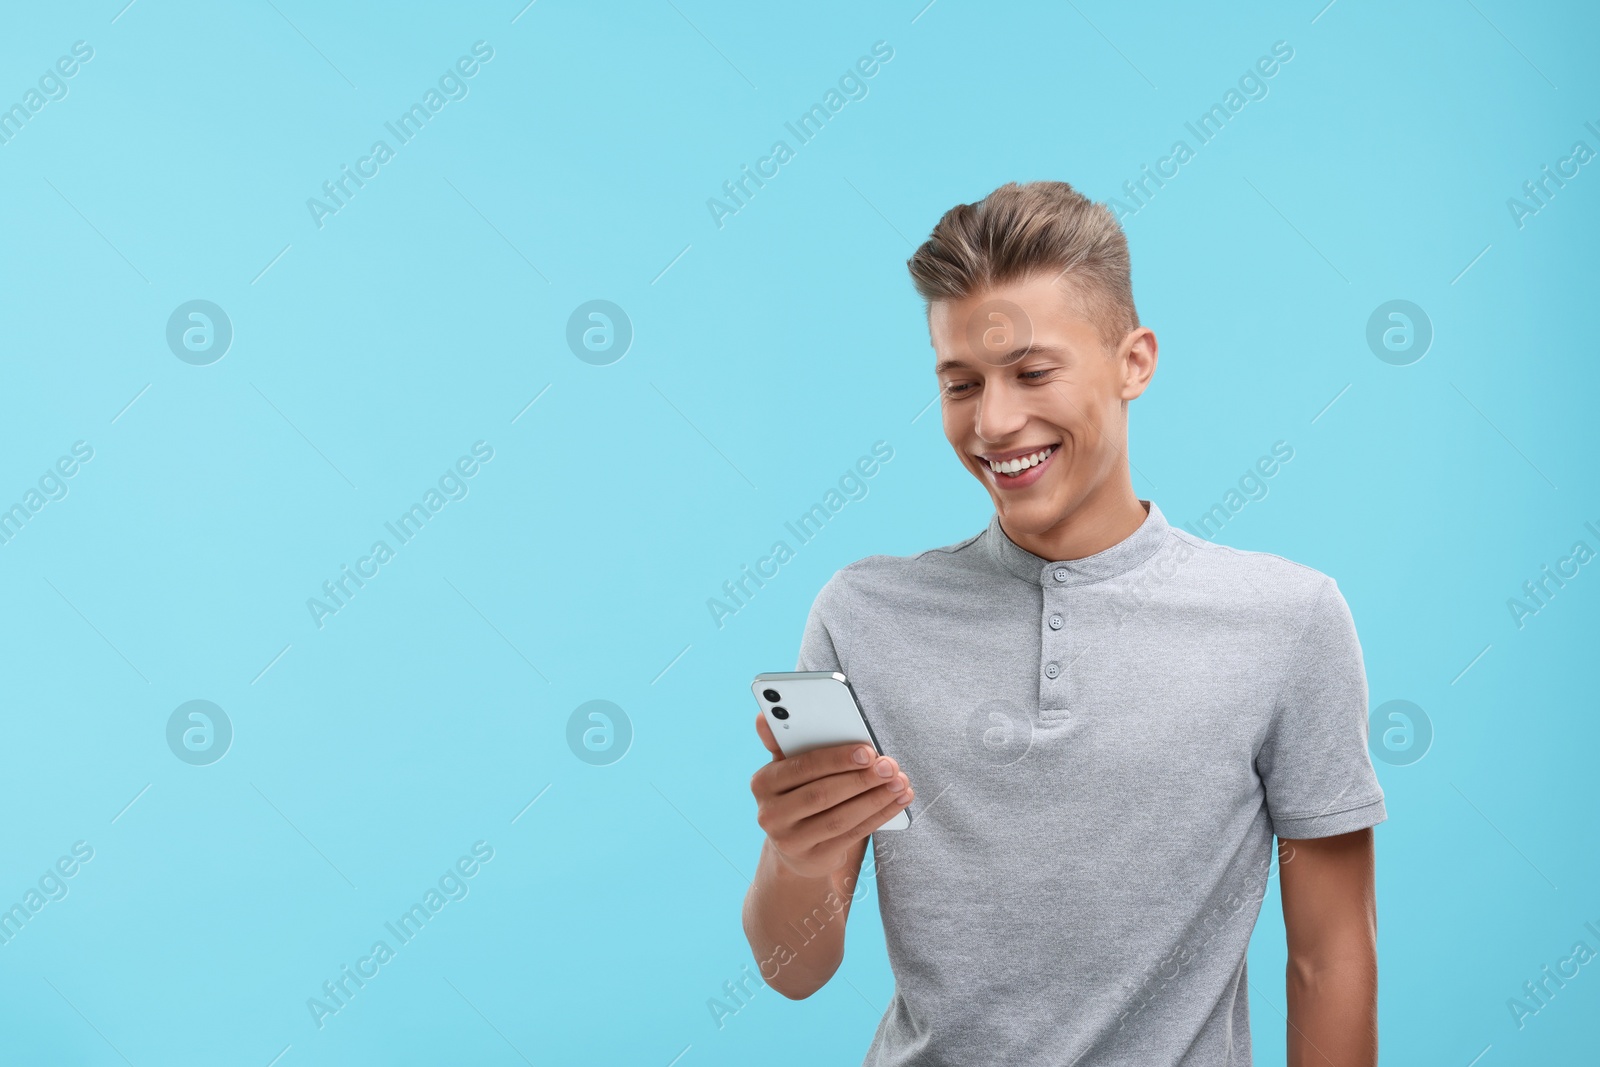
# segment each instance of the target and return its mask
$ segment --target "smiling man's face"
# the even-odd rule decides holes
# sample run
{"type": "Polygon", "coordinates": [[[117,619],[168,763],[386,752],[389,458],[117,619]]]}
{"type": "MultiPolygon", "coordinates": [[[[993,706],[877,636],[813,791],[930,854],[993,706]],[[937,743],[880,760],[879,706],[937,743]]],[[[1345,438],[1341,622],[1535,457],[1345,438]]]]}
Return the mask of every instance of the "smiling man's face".
{"type": "MultiPolygon", "coordinates": [[[[1131,503],[1141,512],[1127,473],[1127,426],[1125,402],[1143,393],[1156,366],[1156,336],[1146,327],[1135,328],[1108,349],[1071,298],[1071,281],[1040,273],[1020,281],[998,285],[961,299],[933,301],[929,315],[945,434],[963,464],[987,489],[1007,533],[1019,543],[1057,540],[1075,516],[1100,511],[1116,526],[1115,512],[1131,503]],[[1014,466],[1027,464],[1013,474],[994,470],[993,461],[1014,466]]],[[[1079,558],[1052,554],[1029,548],[1046,558],[1079,558]]]]}

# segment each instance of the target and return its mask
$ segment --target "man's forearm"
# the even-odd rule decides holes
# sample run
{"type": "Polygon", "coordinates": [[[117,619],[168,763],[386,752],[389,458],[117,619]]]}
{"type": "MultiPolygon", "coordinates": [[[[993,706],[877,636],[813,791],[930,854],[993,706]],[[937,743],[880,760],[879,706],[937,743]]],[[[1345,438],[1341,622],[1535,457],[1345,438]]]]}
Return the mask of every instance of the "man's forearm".
{"type": "Polygon", "coordinates": [[[770,843],[764,841],[755,877],[745,899],[742,924],[764,981],[787,998],[802,999],[817,991],[833,976],[843,958],[845,922],[860,858],[824,878],[805,878],[788,869],[774,853],[770,843]]]}
{"type": "Polygon", "coordinates": [[[1313,964],[1291,960],[1287,969],[1287,1067],[1376,1067],[1378,1052],[1376,987],[1377,973],[1375,954],[1360,951],[1340,959],[1313,964]]]}

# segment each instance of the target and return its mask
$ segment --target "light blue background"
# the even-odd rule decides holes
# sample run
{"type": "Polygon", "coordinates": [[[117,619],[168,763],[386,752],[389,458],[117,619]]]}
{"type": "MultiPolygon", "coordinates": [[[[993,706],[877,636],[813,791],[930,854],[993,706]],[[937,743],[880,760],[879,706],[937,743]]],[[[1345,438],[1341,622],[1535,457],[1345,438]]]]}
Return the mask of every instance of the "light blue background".
{"type": "MultiPolygon", "coordinates": [[[[1433,748],[1411,766],[1377,763],[1391,818],[1378,829],[1382,1036],[1386,1063],[1543,1064],[1594,1054],[1600,965],[1586,967],[1519,1031],[1505,1003],[1600,924],[1595,828],[1597,564],[1590,564],[1519,630],[1505,602],[1581,539],[1600,550],[1593,318],[1600,165],[1590,164],[1520,229],[1505,202],[1580,140],[1600,151],[1596,14],[1586,5],[1299,3],[1210,5],[827,3],[777,8],[696,0],[420,6],[111,2],[9,11],[0,41],[0,106],[10,106],[78,39],[95,55],[0,151],[0,313],[4,319],[0,508],[15,502],[79,439],[95,456],[0,552],[6,658],[0,905],[9,905],[80,839],[95,856],[0,952],[0,1060],[26,1064],[857,1063],[892,992],[873,892],[860,902],[839,977],[805,1003],[762,990],[720,1029],[706,1003],[749,962],[738,910],[760,843],[747,778],[761,761],[748,677],[792,665],[810,599],[835,569],[868,553],[911,553],[977,533],[990,508],[941,435],[923,315],[903,262],[944,210],[1010,180],[1059,179],[1112,198],[1281,39],[1295,58],[1127,224],[1140,314],[1162,342],[1157,379],[1131,412],[1135,488],[1179,524],[1198,518],[1278,439],[1296,455],[1216,538],[1298,560],[1337,578],[1361,633],[1373,705],[1408,698],[1433,720],[1433,748]],[[479,839],[495,858],[320,1031],[305,1005],[479,839]],[[480,439],[495,458],[321,630],[305,604],[480,439]],[[879,439],[895,458],[721,630],[705,605],[879,439]],[[480,39],[495,58],[322,229],[305,204],[480,39]],[[895,53],[856,99],[719,230],[705,204],[880,40],[895,53]],[[625,359],[594,367],[566,347],[567,316],[591,298],[619,303],[636,331],[625,359]],[[1436,332],[1423,360],[1392,367],[1366,347],[1367,316],[1391,298],[1419,303],[1436,332]],[[225,708],[236,734],[220,762],[191,767],[166,747],[167,717],[192,698],[225,708]],[[220,362],[193,367],[167,349],[167,317],[192,298],[222,305],[236,334],[220,362]],[[620,762],[591,767],[567,748],[567,716],[593,698],[625,708],[636,735],[620,762]]],[[[1283,938],[1274,880],[1251,951],[1252,1029],[1259,1063],[1283,1062],[1283,938]]]]}

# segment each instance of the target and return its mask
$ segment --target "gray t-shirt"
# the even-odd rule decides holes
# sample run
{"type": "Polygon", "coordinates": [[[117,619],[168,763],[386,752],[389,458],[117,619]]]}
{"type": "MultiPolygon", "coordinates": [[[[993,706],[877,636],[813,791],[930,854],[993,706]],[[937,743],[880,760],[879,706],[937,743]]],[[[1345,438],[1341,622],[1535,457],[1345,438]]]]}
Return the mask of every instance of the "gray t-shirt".
{"type": "Polygon", "coordinates": [[[898,760],[916,789],[911,829],[873,834],[876,884],[896,990],[865,1059],[866,1065],[1211,1067],[1251,1064],[1245,953],[1269,880],[1273,838],[1322,838],[1371,826],[1387,817],[1367,748],[1367,690],[1360,647],[1348,606],[1331,577],[1280,557],[1212,544],[1169,525],[1156,505],[1142,501],[1149,514],[1129,538],[1084,560],[1051,562],[1017,547],[993,518],[983,533],[909,557],[872,556],[841,568],[819,592],[806,623],[797,670],[841,671],[849,678],[885,752],[898,760]]]}

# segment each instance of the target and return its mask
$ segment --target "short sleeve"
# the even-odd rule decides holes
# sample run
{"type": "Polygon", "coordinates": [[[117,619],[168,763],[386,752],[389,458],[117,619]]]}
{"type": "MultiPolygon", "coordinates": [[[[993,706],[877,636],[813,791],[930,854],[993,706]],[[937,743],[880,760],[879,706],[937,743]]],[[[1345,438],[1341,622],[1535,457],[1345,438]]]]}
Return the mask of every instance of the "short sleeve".
{"type": "Polygon", "coordinates": [[[1263,784],[1270,825],[1278,838],[1299,839],[1325,837],[1370,827],[1387,819],[1383,796],[1368,751],[1368,693],[1362,654],[1351,613],[1335,581],[1327,577],[1286,665],[1286,674],[1273,710],[1273,718],[1255,761],[1263,784]]]}
{"type": "Polygon", "coordinates": [[[844,671],[835,642],[835,634],[830,625],[834,617],[834,604],[840,592],[841,575],[837,572],[817,594],[808,615],[802,636],[796,667],[796,671],[844,671]]]}

